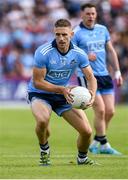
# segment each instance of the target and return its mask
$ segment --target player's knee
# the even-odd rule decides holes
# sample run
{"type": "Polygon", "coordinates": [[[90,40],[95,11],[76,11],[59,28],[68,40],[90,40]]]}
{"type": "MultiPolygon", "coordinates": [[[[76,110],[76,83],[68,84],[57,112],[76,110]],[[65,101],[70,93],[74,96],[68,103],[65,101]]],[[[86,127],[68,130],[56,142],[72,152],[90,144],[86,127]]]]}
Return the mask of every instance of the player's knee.
{"type": "Polygon", "coordinates": [[[98,117],[98,118],[103,119],[105,115],[105,110],[103,109],[99,109],[96,113],[98,117]]]}
{"type": "Polygon", "coordinates": [[[90,128],[88,128],[87,132],[87,136],[90,138],[92,134],[92,129],[90,128]]]}
{"type": "Polygon", "coordinates": [[[47,127],[48,126],[49,118],[48,116],[44,115],[38,114],[38,116],[36,116],[37,124],[39,127],[43,129],[47,127]]]}
{"type": "Polygon", "coordinates": [[[107,117],[112,118],[115,112],[115,110],[113,109],[108,109],[105,114],[107,117]]]}
{"type": "Polygon", "coordinates": [[[90,138],[92,134],[92,131],[91,127],[87,127],[89,128],[84,129],[81,133],[82,136],[88,138],[90,138]]]}

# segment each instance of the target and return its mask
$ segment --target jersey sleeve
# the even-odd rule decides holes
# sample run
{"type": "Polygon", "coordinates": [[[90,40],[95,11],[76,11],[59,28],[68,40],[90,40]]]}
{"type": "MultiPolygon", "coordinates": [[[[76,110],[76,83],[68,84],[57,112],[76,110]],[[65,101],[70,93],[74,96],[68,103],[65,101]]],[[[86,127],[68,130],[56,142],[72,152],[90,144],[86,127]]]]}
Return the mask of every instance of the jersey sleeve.
{"type": "Polygon", "coordinates": [[[47,63],[46,59],[46,55],[44,55],[41,53],[41,49],[39,48],[35,51],[34,58],[34,66],[38,68],[41,68],[46,67],[46,61],[47,63]]]}
{"type": "Polygon", "coordinates": [[[78,42],[78,38],[76,34],[75,33],[72,39],[72,42],[76,45],[78,46],[79,45],[78,42]]]}
{"type": "Polygon", "coordinates": [[[80,68],[84,68],[88,66],[89,64],[89,60],[87,55],[82,49],[81,52],[79,55],[80,62],[79,65],[80,68]]]}
{"type": "Polygon", "coordinates": [[[107,28],[105,26],[105,32],[106,42],[110,41],[110,34],[107,28]]]}
{"type": "Polygon", "coordinates": [[[73,30],[74,34],[72,38],[72,41],[75,45],[79,46],[79,38],[78,27],[77,27],[73,30]]]}

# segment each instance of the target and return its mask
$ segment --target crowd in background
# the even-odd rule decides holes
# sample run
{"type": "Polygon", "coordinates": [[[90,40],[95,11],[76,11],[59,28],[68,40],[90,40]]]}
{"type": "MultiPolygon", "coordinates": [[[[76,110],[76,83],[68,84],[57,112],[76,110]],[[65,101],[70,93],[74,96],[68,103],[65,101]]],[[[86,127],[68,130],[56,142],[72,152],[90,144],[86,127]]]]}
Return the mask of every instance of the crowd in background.
{"type": "Polygon", "coordinates": [[[128,0],[79,0],[0,0],[0,79],[14,79],[27,80],[31,77],[33,61],[33,54],[36,48],[40,45],[54,38],[53,33],[53,26],[55,21],[59,18],[66,18],[70,19],[73,27],[79,24],[81,20],[80,17],[80,4],[85,3],[91,2],[96,4],[98,12],[98,17],[97,21],[102,24],[107,26],[111,34],[112,41],[118,55],[122,74],[123,75],[124,83],[120,91],[120,102],[128,102],[128,38],[128,0]]]}

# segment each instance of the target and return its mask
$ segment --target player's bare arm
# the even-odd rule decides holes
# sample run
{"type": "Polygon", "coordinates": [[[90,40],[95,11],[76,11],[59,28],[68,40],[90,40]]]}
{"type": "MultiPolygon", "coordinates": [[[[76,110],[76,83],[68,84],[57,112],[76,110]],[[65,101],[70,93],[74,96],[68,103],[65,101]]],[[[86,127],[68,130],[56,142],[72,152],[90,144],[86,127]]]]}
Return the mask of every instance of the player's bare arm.
{"type": "Polygon", "coordinates": [[[88,83],[88,88],[92,96],[90,104],[93,104],[95,97],[95,95],[97,87],[97,82],[92,71],[92,68],[90,66],[86,66],[88,67],[82,69],[83,72],[85,76],[88,83]]]}
{"type": "Polygon", "coordinates": [[[112,65],[113,69],[115,72],[115,77],[114,78],[116,79],[118,87],[119,85],[120,87],[123,83],[123,80],[121,75],[118,59],[117,54],[113,46],[111,41],[108,41],[107,44],[107,49],[109,52],[111,56],[111,58],[110,62],[112,65]]]}
{"type": "Polygon", "coordinates": [[[71,93],[70,94],[71,87],[69,87],[59,86],[51,83],[45,80],[46,70],[46,68],[38,68],[34,67],[33,70],[33,78],[34,86],[39,89],[51,92],[60,93],[58,94],[63,94],[65,97],[68,103],[71,103],[73,101],[71,93]]]}

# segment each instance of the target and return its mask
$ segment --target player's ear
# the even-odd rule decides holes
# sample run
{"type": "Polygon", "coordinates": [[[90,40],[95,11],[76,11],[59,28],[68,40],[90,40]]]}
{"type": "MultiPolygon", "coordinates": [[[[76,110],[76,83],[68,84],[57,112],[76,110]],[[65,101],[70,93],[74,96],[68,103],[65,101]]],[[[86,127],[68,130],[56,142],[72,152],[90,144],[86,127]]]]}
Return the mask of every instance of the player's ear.
{"type": "Polygon", "coordinates": [[[72,32],[71,30],[71,36],[75,35],[74,34],[73,30],[72,32]]]}
{"type": "Polygon", "coordinates": [[[97,17],[97,10],[96,12],[96,19],[97,17]]]}
{"type": "Polygon", "coordinates": [[[83,19],[84,13],[83,11],[80,11],[80,18],[83,19]]]}
{"type": "Polygon", "coordinates": [[[56,28],[54,26],[53,30],[54,34],[56,32],[56,28]]]}

